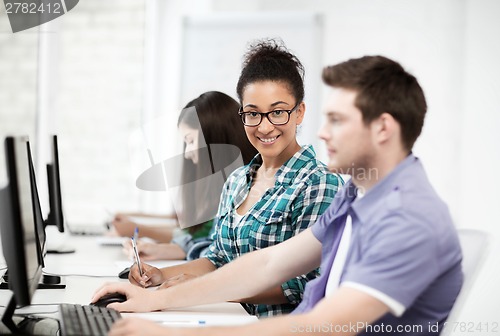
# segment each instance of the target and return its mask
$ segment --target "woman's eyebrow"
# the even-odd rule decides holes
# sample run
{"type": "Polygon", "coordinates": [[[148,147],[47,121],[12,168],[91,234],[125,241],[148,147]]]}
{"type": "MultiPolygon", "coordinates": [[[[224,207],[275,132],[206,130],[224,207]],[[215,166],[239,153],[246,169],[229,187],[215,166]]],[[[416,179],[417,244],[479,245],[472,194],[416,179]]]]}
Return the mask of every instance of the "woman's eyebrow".
{"type": "MultiPolygon", "coordinates": [[[[279,101],[275,102],[269,105],[272,107],[274,107],[278,105],[283,104],[290,105],[289,103],[282,101],[279,101]]],[[[246,108],[248,107],[253,108],[258,108],[258,106],[254,104],[247,104],[243,107],[246,108]]]]}
{"type": "Polygon", "coordinates": [[[244,108],[248,107],[253,108],[257,108],[257,106],[253,104],[246,104],[246,105],[242,107],[244,108]]]}
{"type": "Polygon", "coordinates": [[[289,103],[282,101],[278,101],[270,105],[273,107],[277,106],[278,105],[283,104],[290,105],[289,103]]]}

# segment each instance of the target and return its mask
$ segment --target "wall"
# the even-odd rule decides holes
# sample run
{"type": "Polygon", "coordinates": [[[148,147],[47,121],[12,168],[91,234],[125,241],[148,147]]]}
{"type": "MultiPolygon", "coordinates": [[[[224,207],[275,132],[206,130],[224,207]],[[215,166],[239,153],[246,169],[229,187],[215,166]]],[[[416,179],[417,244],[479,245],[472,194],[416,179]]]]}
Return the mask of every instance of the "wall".
{"type": "Polygon", "coordinates": [[[143,101],[144,35],[144,17],[145,5],[143,1],[128,0],[124,1],[83,1],[72,11],[60,20],[57,32],[58,40],[52,46],[58,50],[56,64],[51,64],[53,73],[49,74],[54,89],[53,106],[54,122],[51,129],[59,134],[62,177],[64,185],[65,208],[69,222],[102,222],[106,214],[105,208],[131,209],[136,206],[137,200],[134,178],[131,174],[129,145],[132,132],[139,129],[143,101]]]}
{"type": "MultiPolygon", "coordinates": [[[[38,100],[37,144],[40,149],[37,153],[40,193],[44,215],[48,212],[45,179],[45,163],[52,160],[48,134],[58,134],[64,213],[68,223],[102,224],[108,216],[106,209],[133,209],[138,206],[139,197],[135,185],[135,174],[131,170],[131,155],[138,145],[132,138],[133,132],[139,129],[142,107],[144,52],[144,21],[145,3],[140,1],[85,1],[78,4],[76,9],[63,16],[40,27],[40,56],[38,60],[40,73],[25,76],[39,82],[39,97],[33,91],[28,98],[38,100]]],[[[8,100],[15,107],[17,99],[24,99],[22,89],[8,88],[15,99],[8,100]]],[[[38,43],[23,55],[37,54],[38,43]]],[[[24,33],[37,37],[38,27],[24,33]]],[[[17,83],[16,79],[9,79],[10,83],[17,83]]],[[[16,39],[20,33],[11,34],[16,39]]],[[[14,70],[10,75],[15,78],[14,70]]]]}
{"type": "MultiPolygon", "coordinates": [[[[17,34],[13,34],[4,10],[0,8],[0,135],[1,147],[3,150],[3,140],[6,135],[18,135],[25,134],[30,136],[30,140],[34,140],[35,132],[37,77],[38,44],[39,38],[37,32],[22,32],[17,34]]],[[[7,181],[4,155],[2,149],[0,156],[0,187],[7,181]]],[[[36,150],[36,147],[31,149],[36,150]]]]}
{"type": "Polygon", "coordinates": [[[485,230],[491,233],[489,256],[486,260],[482,271],[471,293],[471,298],[462,315],[462,321],[489,322],[499,322],[500,302],[500,272],[498,267],[500,252],[500,220],[496,209],[500,184],[500,152],[499,148],[500,134],[497,129],[500,124],[500,83],[500,22],[498,18],[500,14],[500,2],[494,0],[482,1],[470,1],[466,2],[466,29],[464,37],[465,46],[462,52],[465,58],[463,77],[461,82],[463,94],[461,101],[463,108],[463,114],[460,126],[460,138],[456,145],[460,154],[460,161],[456,168],[459,173],[458,183],[459,207],[453,209],[460,221],[461,226],[485,230]]]}

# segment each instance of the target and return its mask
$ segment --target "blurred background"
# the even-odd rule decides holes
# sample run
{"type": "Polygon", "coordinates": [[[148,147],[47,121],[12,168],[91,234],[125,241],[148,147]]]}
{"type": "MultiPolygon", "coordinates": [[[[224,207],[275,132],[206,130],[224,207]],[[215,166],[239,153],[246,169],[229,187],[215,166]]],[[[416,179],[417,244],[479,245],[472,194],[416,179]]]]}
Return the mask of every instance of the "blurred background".
{"type": "MultiPolygon", "coordinates": [[[[65,15],[41,26],[13,34],[4,7],[0,5],[0,138],[14,134],[28,134],[31,140],[37,168],[42,204],[47,208],[45,164],[51,160],[49,134],[58,134],[65,215],[68,221],[79,223],[102,223],[107,217],[106,211],[133,210],[166,213],[172,209],[167,193],[142,191],[135,187],[135,180],[151,163],[147,150],[151,152],[154,161],[159,162],[178,152],[181,144],[175,137],[178,113],[187,102],[207,90],[220,90],[236,98],[235,89],[243,55],[249,42],[259,38],[278,37],[303,61],[306,69],[306,118],[299,137],[302,144],[313,144],[322,160],[326,161],[325,149],[315,136],[322,119],[321,109],[326,89],[321,83],[320,74],[323,66],[368,54],[380,54],[395,59],[418,78],[426,94],[429,108],[423,132],[413,151],[422,161],[436,190],[448,204],[457,227],[481,229],[490,233],[492,238],[489,255],[459,321],[465,322],[500,323],[499,255],[500,220],[494,205],[500,185],[500,83],[500,0],[276,0],[272,1],[256,0],[84,0],[65,15]]],[[[0,184],[6,180],[3,150],[0,159],[0,184]]]]}

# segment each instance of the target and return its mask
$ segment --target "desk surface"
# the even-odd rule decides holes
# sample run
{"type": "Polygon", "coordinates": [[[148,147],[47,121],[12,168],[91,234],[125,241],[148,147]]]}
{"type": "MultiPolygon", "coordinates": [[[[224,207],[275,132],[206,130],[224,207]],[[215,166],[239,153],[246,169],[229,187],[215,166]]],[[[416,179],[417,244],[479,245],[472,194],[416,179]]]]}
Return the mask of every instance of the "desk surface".
{"type": "MultiPolygon", "coordinates": [[[[128,282],[128,280],[118,279],[117,274],[123,269],[123,265],[131,264],[119,246],[103,246],[99,244],[97,237],[89,236],[72,236],[53,231],[48,226],[47,240],[50,245],[55,242],[75,248],[76,252],[69,254],[46,254],[44,273],[62,275],[66,283],[66,289],[40,289],[36,291],[32,300],[32,306],[19,309],[15,313],[36,313],[53,311],[57,310],[55,306],[51,308],[50,304],[68,303],[89,304],[91,298],[96,289],[106,282],[128,282]]],[[[132,315],[165,322],[186,321],[195,321],[203,320],[206,325],[226,325],[248,323],[256,321],[256,317],[249,315],[238,303],[222,303],[190,307],[178,310],[135,314],[130,313],[122,314],[126,317],[132,315]]],[[[167,265],[170,262],[162,262],[167,265]]]]}

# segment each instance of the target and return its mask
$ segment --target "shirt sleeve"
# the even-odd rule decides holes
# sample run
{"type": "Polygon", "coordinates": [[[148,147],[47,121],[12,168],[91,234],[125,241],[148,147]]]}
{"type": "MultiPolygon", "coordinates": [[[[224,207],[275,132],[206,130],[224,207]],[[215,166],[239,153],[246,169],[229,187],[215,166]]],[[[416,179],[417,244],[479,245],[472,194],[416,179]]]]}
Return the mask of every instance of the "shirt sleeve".
{"type": "Polygon", "coordinates": [[[222,251],[217,245],[217,241],[213,241],[210,246],[209,246],[205,256],[207,258],[213,263],[216,268],[220,268],[226,264],[225,256],[222,251]]]}
{"type": "Polygon", "coordinates": [[[319,276],[319,268],[305,275],[302,275],[293,279],[289,280],[281,285],[282,290],[284,295],[291,304],[298,305],[302,301],[304,292],[307,282],[314,279],[319,276]]]}
{"type": "Polygon", "coordinates": [[[437,234],[428,226],[419,224],[418,217],[397,213],[392,213],[381,219],[379,224],[368,232],[364,232],[363,258],[351,264],[345,271],[341,284],[358,288],[365,288],[367,293],[376,293],[375,297],[387,304],[395,315],[401,315],[439,274],[437,234]]]}
{"type": "Polygon", "coordinates": [[[210,246],[213,241],[213,240],[207,237],[206,238],[202,238],[194,239],[191,246],[187,252],[186,255],[186,259],[190,261],[193,260],[198,259],[202,257],[206,257],[208,253],[209,249],[210,246]]]}

